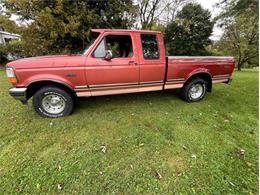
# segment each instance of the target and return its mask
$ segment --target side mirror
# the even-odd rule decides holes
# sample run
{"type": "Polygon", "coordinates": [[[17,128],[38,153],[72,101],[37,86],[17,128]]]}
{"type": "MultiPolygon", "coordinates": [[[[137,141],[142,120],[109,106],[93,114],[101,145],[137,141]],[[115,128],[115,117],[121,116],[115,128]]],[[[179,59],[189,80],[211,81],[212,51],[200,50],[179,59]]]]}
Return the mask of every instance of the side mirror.
{"type": "Polygon", "coordinates": [[[104,58],[106,60],[111,60],[113,56],[112,55],[112,51],[110,50],[106,50],[106,54],[104,58]]]}

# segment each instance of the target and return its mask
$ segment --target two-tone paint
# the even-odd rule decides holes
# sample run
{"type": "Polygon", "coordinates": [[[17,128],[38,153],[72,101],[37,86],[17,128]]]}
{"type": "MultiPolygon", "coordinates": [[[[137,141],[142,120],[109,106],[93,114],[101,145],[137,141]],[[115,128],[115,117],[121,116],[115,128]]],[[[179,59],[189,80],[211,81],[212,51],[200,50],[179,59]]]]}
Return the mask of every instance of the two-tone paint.
{"type": "Polygon", "coordinates": [[[166,57],[163,37],[161,33],[156,31],[133,30],[99,29],[93,29],[92,33],[99,33],[98,37],[85,53],[81,55],[70,55],[48,56],[29,58],[18,60],[7,64],[7,67],[13,68],[17,79],[16,88],[27,88],[34,83],[49,81],[58,83],[73,90],[77,96],[94,96],[115,94],[139,92],[154,91],[158,90],[182,88],[186,81],[195,75],[200,74],[208,75],[212,83],[225,83],[230,80],[235,64],[233,57],[196,57],[170,56],[166,57]],[[133,53],[132,57],[122,58],[114,58],[107,60],[100,58],[94,58],[92,54],[102,39],[106,36],[111,34],[116,35],[127,35],[131,36],[133,49],[133,53]],[[159,59],[148,60],[143,57],[141,38],[141,34],[156,34],[158,43],[160,56],[159,59]]]}

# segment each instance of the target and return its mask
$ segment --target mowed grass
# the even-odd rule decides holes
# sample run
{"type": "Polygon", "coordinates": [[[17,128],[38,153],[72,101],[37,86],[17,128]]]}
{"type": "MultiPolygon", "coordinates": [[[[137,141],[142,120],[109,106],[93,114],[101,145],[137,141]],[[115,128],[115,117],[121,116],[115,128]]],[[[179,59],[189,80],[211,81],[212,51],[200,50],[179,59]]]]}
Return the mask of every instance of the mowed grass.
{"type": "Polygon", "coordinates": [[[149,194],[241,194],[258,194],[258,71],[235,72],[233,82],[231,86],[223,84],[214,85],[212,93],[207,95],[203,101],[198,103],[186,103],[179,99],[177,91],[156,92],[85,98],[79,100],[72,115],[64,118],[54,119],[42,118],[33,111],[31,100],[28,106],[23,105],[8,95],[9,84],[5,76],[4,71],[0,71],[0,194],[9,193],[19,193],[36,194],[40,193],[89,194],[99,194],[103,193],[116,194],[142,193],[149,194]]]}

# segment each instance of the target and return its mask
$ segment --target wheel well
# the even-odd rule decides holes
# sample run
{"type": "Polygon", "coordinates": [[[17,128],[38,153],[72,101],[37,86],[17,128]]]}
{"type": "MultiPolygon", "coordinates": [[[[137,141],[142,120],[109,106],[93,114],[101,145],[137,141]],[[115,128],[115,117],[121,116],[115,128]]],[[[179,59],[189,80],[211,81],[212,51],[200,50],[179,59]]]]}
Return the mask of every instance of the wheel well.
{"type": "Polygon", "coordinates": [[[70,94],[73,95],[73,98],[77,96],[76,95],[73,89],[65,84],[59,83],[60,82],[50,81],[37,81],[32,83],[27,86],[26,97],[28,99],[32,97],[38,90],[45,86],[52,86],[63,89],[64,90],[70,94]]]}
{"type": "Polygon", "coordinates": [[[211,74],[205,73],[197,73],[195,74],[188,78],[189,79],[185,82],[187,82],[192,79],[196,78],[200,78],[206,81],[207,83],[207,91],[210,92],[211,92],[212,88],[212,79],[210,75],[211,74]]]}

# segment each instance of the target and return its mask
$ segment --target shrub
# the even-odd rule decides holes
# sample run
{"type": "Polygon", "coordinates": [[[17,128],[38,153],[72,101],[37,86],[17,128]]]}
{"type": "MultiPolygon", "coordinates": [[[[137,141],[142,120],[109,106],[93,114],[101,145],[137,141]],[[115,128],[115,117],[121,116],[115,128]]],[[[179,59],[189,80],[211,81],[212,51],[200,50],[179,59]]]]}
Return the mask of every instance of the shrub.
{"type": "Polygon", "coordinates": [[[23,42],[18,40],[13,40],[5,44],[0,45],[0,64],[6,63],[6,62],[21,58],[25,56],[25,53],[23,47],[23,42]]]}

